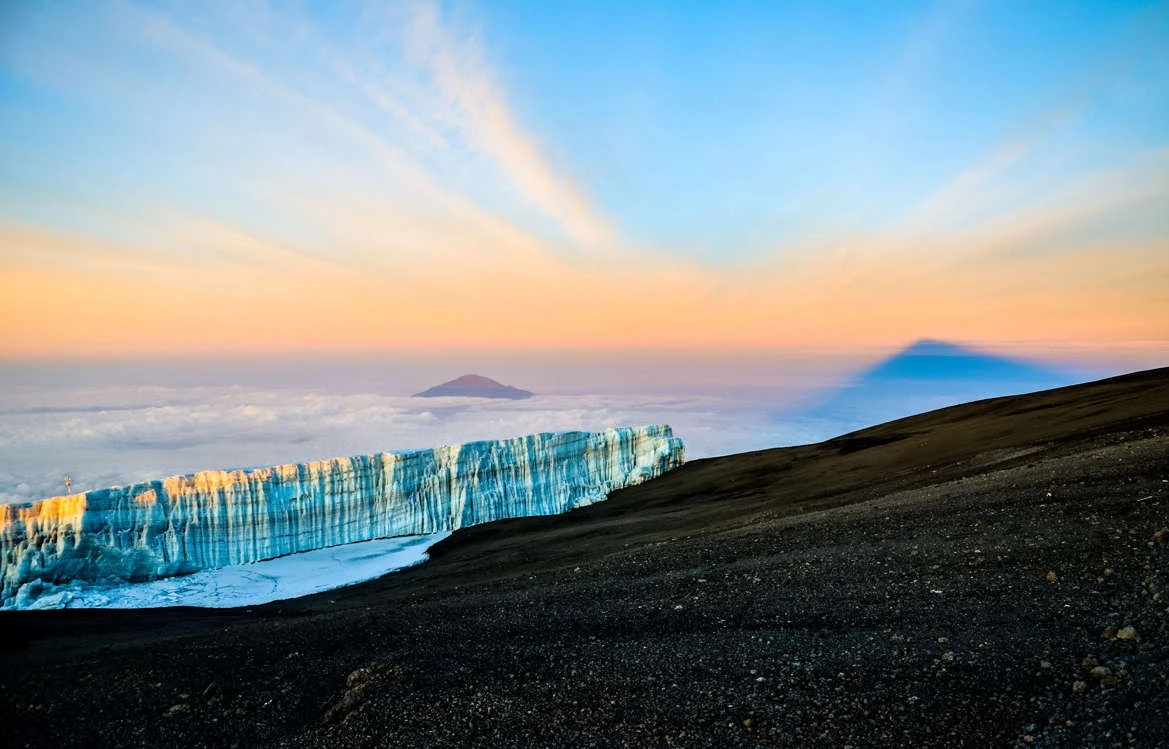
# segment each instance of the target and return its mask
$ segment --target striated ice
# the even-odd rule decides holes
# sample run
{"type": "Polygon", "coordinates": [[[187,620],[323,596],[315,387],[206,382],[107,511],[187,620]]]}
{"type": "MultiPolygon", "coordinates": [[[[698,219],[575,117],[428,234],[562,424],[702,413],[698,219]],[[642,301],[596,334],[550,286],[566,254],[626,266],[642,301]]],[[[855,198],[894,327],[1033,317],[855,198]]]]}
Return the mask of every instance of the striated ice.
{"type": "Polygon", "coordinates": [[[604,499],[610,492],[654,477],[684,462],[684,447],[668,426],[620,427],[597,433],[563,432],[399,453],[386,453],[246,470],[211,471],[54,498],[23,505],[0,505],[0,605],[6,608],[31,606],[41,590],[75,581],[114,583],[148,581],[372,539],[433,534],[503,518],[559,513],[604,499]]]}

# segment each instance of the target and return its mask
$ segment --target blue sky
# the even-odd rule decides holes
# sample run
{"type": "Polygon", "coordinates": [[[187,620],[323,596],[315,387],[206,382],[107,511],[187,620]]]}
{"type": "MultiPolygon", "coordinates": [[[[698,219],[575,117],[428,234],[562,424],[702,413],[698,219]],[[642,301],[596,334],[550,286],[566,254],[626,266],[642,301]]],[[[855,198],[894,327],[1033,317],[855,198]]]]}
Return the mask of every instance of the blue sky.
{"type": "Polygon", "coordinates": [[[10,357],[45,355],[41,341],[70,333],[92,354],[140,353],[168,346],[284,351],[323,345],[340,328],[346,349],[399,350],[426,346],[756,348],[934,338],[1164,347],[1169,336],[1169,261],[1169,4],[1145,2],[522,3],[144,2],[119,1],[0,4],[0,262],[18,287],[0,340],[10,357]],[[640,294],[687,335],[582,309],[591,299],[609,307],[640,294]],[[181,295],[192,303],[160,314],[135,299],[181,295]],[[406,320],[400,335],[367,326],[377,314],[406,320]],[[242,317],[254,322],[224,345],[220,327],[242,317]],[[471,340],[465,333],[471,320],[508,334],[471,340]],[[57,303],[64,289],[84,303],[85,315],[57,303]],[[329,324],[304,319],[306,303],[329,324]],[[1021,274],[1038,278],[1029,290],[1017,287],[1021,274]],[[939,318],[939,300],[955,301],[939,318]]]}
{"type": "Polygon", "coordinates": [[[1034,171],[1056,179],[1164,145],[1167,113],[1164,13],[1146,3],[1078,3],[1070,11],[1045,3],[870,3],[622,4],[567,13],[560,4],[528,3],[481,21],[502,28],[503,63],[520,101],[536,103],[522,113],[541,132],[553,133],[571,172],[594,184],[608,214],[637,239],[684,249],[691,245],[712,261],[765,250],[807,232],[857,224],[878,227],[905,214],[954,174],[1035,129],[1044,130],[1033,154],[1034,171]],[[1160,34],[1143,27],[1152,18],[1160,34]]]}

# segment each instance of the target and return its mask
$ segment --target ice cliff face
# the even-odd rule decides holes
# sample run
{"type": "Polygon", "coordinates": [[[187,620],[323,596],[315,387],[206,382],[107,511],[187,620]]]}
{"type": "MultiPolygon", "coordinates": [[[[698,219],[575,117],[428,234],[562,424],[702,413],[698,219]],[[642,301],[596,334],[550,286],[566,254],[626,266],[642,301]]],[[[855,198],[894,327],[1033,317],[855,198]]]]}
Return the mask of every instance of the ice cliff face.
{"type": "Polygon", "coordinates": [[[683,463],[684,447],[667,426],[610,429],[599,433],[573,432],[537,435],[402,453],[387,453],[246,470],[204,472],[16,505],[0,505],[0,606],[18,608],[37,596],[42,584],[72,581],[138,581],[263,560],[297,552],[385,537],[435,533],[504,518],[559,513],[604,499],[610,491],[645,481],[683,463]]]}

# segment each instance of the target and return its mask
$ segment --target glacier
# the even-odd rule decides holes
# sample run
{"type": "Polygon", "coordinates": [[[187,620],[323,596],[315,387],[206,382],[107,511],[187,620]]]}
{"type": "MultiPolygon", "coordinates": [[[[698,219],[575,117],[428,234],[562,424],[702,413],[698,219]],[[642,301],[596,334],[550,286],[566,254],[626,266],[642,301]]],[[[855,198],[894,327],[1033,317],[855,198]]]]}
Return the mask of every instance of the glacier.
{"type": "Polygon", "coordinates": [[[0,507],[0,609],[27,608],[53,587],[80,581],[105,585],[141,582],[272,559],[296,553],[376,539],[434,534],[504,518],[556,514],[605,499],[613,491],[657,476],[684,463],[684,446],[667,425],[611,428],[601,432],[559,432],[404,452],[390,452],[252,469],[209,471],[0,507]]]}

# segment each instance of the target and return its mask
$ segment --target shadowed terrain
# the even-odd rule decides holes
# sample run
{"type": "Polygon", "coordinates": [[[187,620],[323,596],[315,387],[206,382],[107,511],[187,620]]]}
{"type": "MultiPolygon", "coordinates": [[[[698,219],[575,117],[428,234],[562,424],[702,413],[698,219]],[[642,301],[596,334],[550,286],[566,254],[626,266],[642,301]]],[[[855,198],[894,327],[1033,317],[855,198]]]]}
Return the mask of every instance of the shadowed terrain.
{"type": "Polygon", "coordinates": [[[895,421],[813,445],[701,460],[592,506],[558,517],[509,520],[459,531],[432,549],[431,563],[372,582],[312,597],[241,610],[60,611],[0,613],[0,736],[7,745],[573,746],[876,745],[1158,746],[1169,728],[1169,368],[1040,393],[977,402],[895,421]]]}

